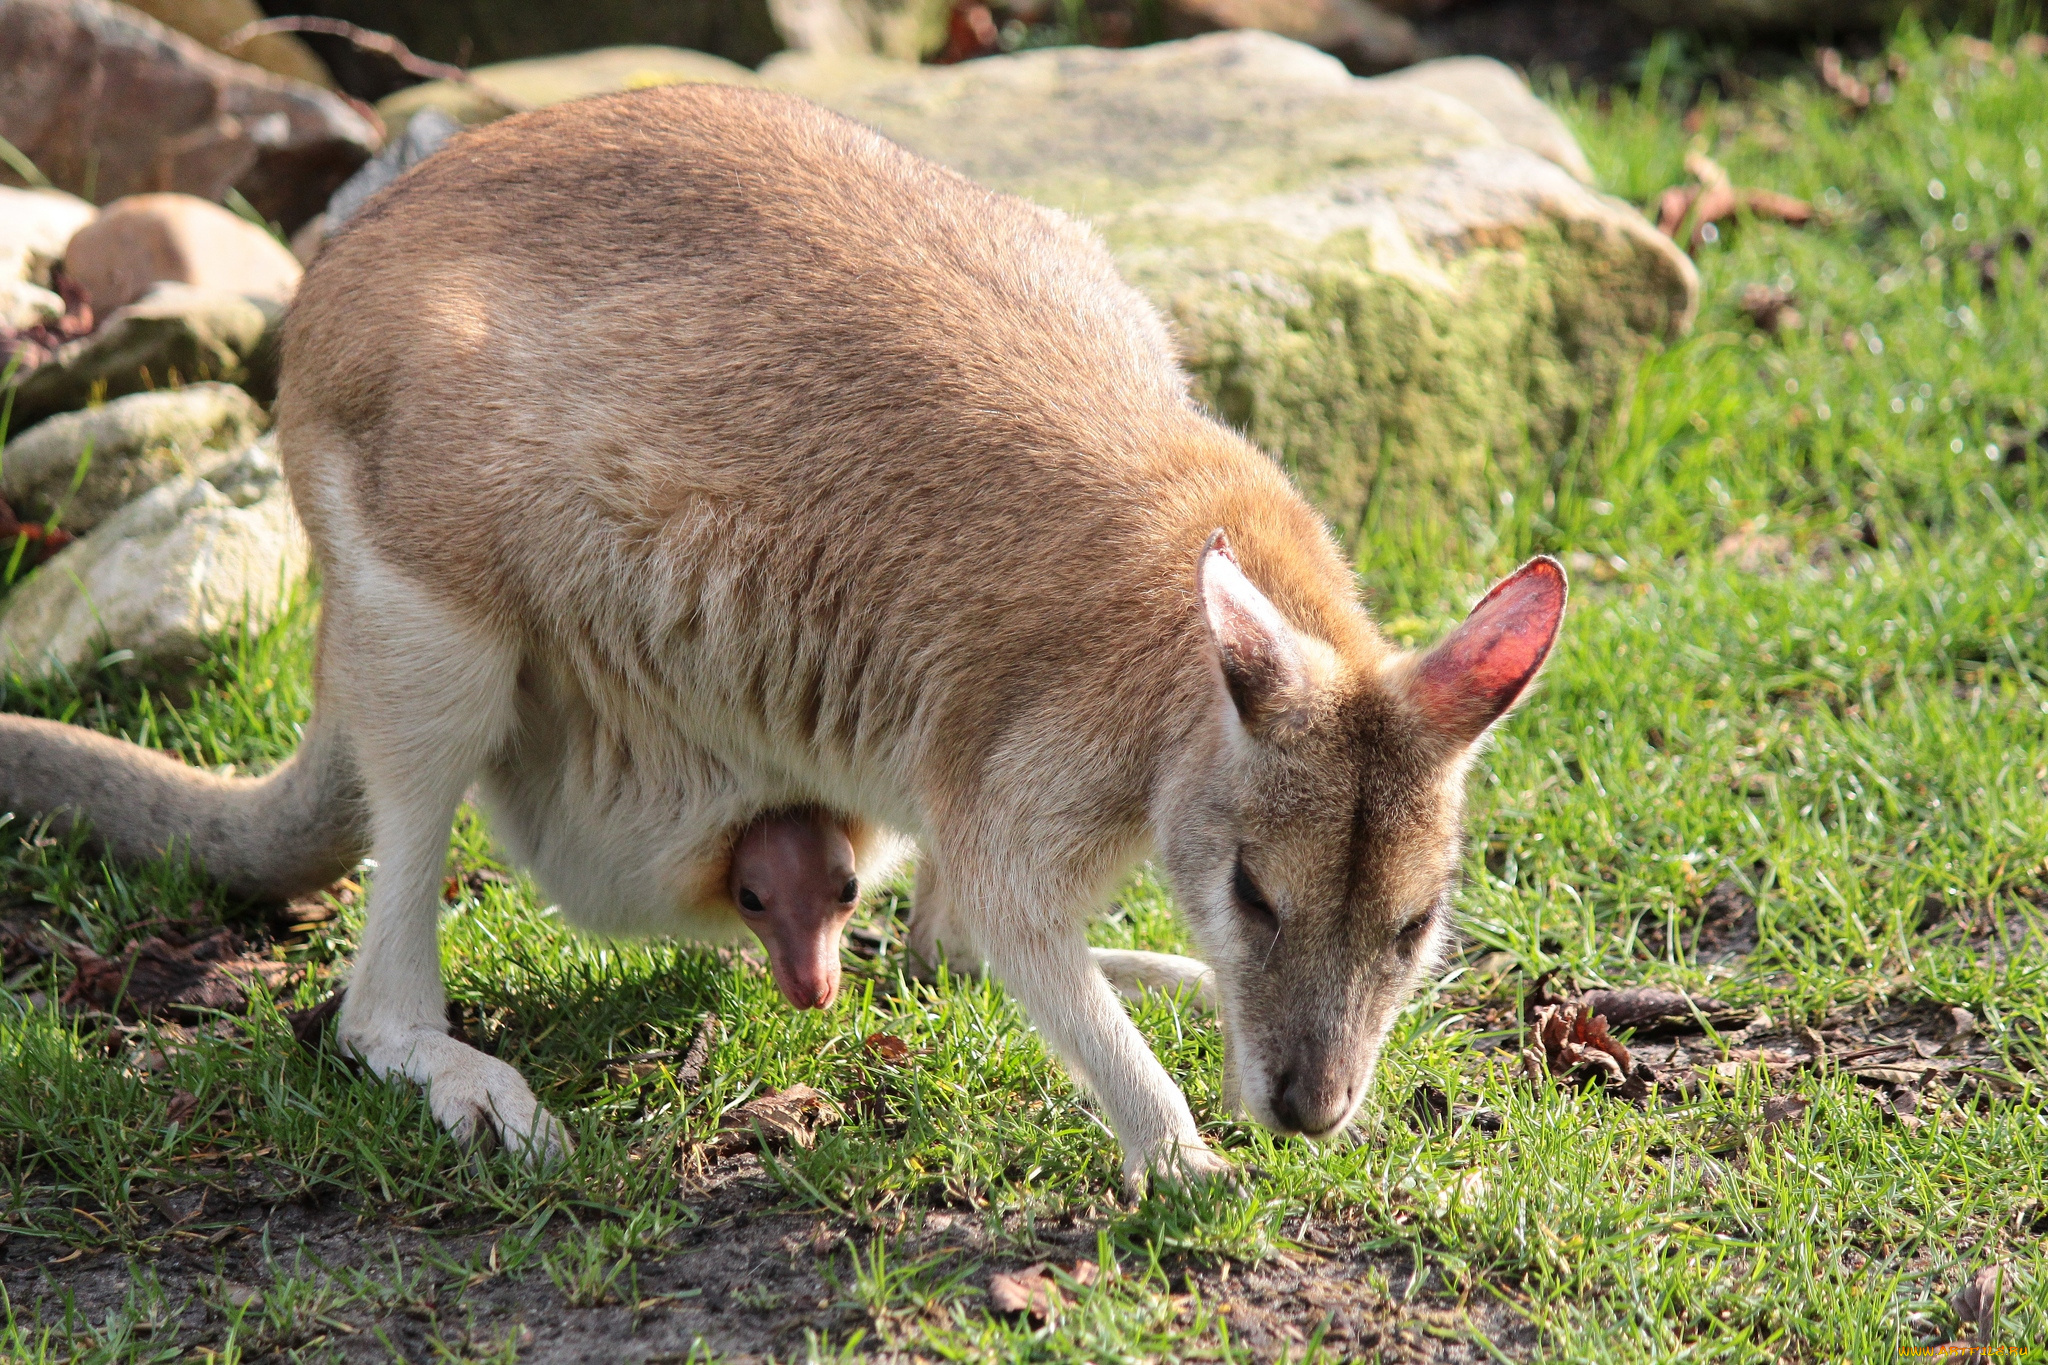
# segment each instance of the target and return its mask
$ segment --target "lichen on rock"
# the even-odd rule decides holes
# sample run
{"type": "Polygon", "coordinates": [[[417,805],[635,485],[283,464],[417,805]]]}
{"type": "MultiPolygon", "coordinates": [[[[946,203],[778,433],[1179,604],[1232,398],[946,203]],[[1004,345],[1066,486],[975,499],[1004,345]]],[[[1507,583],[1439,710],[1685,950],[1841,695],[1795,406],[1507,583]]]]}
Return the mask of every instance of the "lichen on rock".
{"type": "Polygon", "coordinates": [[[177,389],[133,394],[99,406],[53,417],[8,443],[0,456],[0,495],[21,518],[34,523],[52,522],[73,535],[84,534],[129,502],[161,484],[185,474],[207,474],[247,447],[269,424],[268,414],[245,392],[230,384],[203,383],[177,389]]]}
{"type": "Polygon", "coordinates": [[[87,668],[110,651],[126,651],[145,664],[174,669],[204,658],[211,637],[246,624],[258,626],[271,619],[308,570],[309,548],[268,440],[252,443],[236,458],[169,480],[129,503],[40,567],[6,597],[0,616],[0,668],[30,674],[87,668]]]}

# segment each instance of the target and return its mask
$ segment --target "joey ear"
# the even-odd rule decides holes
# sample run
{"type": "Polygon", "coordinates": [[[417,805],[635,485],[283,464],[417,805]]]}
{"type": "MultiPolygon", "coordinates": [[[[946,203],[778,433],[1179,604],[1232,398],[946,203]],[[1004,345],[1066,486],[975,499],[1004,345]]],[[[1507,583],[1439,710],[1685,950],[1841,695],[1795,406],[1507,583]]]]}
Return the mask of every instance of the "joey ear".
{"type": "Polygon", "coordinates": [[[1518,701],[1541,668],[1556,638],[1566,602],[1567,582],[1561,565],[1552,557],[1536,557],[1493,587],[1454,631],[1415,663],[1407,684],[1408,694],[1434,728],[1460,744],[1474,742],[1518,701]]]}
{"type": "Polygon", "coordinates": [[[1275,606],[1243,573],[1221,529],[1215,531],[1199,561],[1196,581],[1222,682],[1243,725],[1254,733],[1268,729],[1305,706],[1311,685],[1298,637],[1275,606]]]}

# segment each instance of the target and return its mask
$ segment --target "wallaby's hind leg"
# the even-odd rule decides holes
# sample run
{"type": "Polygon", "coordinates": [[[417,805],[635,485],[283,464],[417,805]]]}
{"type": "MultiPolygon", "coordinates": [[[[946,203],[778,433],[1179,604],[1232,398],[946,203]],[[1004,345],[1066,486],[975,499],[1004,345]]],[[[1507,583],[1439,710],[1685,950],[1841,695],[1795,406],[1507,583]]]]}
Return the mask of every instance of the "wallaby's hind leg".
{"type": "Polygon", "coordinates": [[[984,964],[979,950],[950,901],[935,851],[928,847],[920,852],[916,871],[907,937],[909,974],[916,980],[934,981],[941,961],[953,975],[979,975],[984,964]]]}
{"type": "Polygon", "coordinates": [[[380,1077],[402,1076],[424,1086],[436,1120],[465,1142],[489,1131],[534,1162],[566,1154],[569,1138],[515,1069],[447,1036],[437,922],[452,819],[463,792],[512,724],[516,658],[511,650],[378,566],[358,562],[324,601],[323,692],[345,708],[368,801],[375,869],[365,923],[338,1028],[342,1043],[380,1077]]]}
{"type": "Polygon", "coordinates": [[[1147,989],[1169,995],[1188,991],[1199,1007],[1213,1011],[1216,1005],[1214,972],[1204,963],[1191,957],[1150,951],[1090,948],[1091,958],[1120,995],[1131,1000],[1140,1000],[1147,989]]]}
{"type": "MultiPolygon", "coordinates": [[[[907,940],[909,970],[914,979],[932,980],[942,960],[955,975],[978,974],[985,964],[966,923],[947,896],[935,857],[927,850],[918,861],[907,940]]],[[[1140,1000],[1146,990],[1169,994],[1189,993],[1194,1003],[1212,1012],[1216,1004],[1214,972],[1205,963],[1191,957],[1141,950],[1089,948],[1090,958],[1116,991],[1127,1000],[1140,1000]]]]}

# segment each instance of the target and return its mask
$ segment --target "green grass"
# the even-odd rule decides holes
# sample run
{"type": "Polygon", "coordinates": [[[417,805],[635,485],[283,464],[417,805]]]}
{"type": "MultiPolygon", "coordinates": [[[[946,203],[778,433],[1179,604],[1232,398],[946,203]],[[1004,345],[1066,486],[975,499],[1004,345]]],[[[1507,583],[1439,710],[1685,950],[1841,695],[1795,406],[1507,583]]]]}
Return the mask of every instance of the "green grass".
{"type": "MultiPolygon", "coordinates": [[[[1579,568],[1566,636],[1536,701],[1506,727],[1475,778],[1464,923],[1471,959],[1505,953],[1503,985],[1455,970],[1403,1015],[1361,1143],[1330,1149],[1274,1140],[1221,1110],[1219,1036],[1207,1018],[1156,999],[1135,1012],[1212,1137],[1252,1172],[1242,1190],[1115,1206],[1115,1144],[997,987],[965,980],[926,989],[852,958],[849,997],[830,1013],[792,1014],[748,964],[663,944],[602,944],[563,932],[527,884],[486,885],[450,912],[444,943],[451,992],[577,1135],[574,1162],[545,1178],[452,1149],[415,1096],[298,1049],[268,1003],[149,1074],[131,1073],[98,1025],[55,1009],[65,967],[19,972],[0,1001],[0,1216],[11,1266],[86,1249],[134,1256],[134,1283],[119,1305],[0,1314],[0,1359],[343,1358],[405,1315],[431,1324],[424,1359],[514,1359],[522,1348],[516,1315],[472,1308],[502,1285],[546,1285],[567,1311],[638,1296],[710,1226],[692,1155],[726,1112],[755,1093],[802,1080],[859,1107],[811,1148],[776,1153],[769,1201],[834,1229],[818,1265],[847,1326],[812,1338],[818,1358],[896,1347],[934,1358],[1106,1359],[1261,1354],[1187,1278],[1346,1245],[1431,1273],[1424,1299],[1479,1324],[1521,1321],[1546,1360],[1880,1360],[1956,1325],[1946,1299],[1979,1266],[2010,1259],[2026,1276],[1997,1342],[2036,1351],[2048,1330],[2048,1267],[2040,1250],[2048,1128],[2037,1086],[1904,1129],[1837,1074],[1780,1083],[1815,1102],[1804,1124],[1760,1137],[1765,1080],[1751,1071],[1647,1112],[1593,1095],[1530,1088],[1490,1041],[1524,977],[1562,967],[1583,983],[1682,983],[1801,1023],[1928,1004],[1968,1006],[2017,1072],[2041,1065],[2048,954],[1987,952],[1980,929],[2001,918],[2028,944],[2048,846],[2048,445],[2006,455],[2048,424],[2048,239],[2028,258],[2006,249],[1993,296],[1967,248],[2048,224],[2048,61],[1934,45],[1909,28],[1895,101],[1856,116],[1805,77],[1702,102],[1694,133],[1657,91],[1563,96],[1604,188],[1646,206],[1703,150],[1742,183],[1808,197],[1824,211],[1810,228],[1740,221],[1700,254],[1704,303],[1693,337],[1646,361],[1630,398],[1597,440],[1556,454],[1542,486],[1503,487],[1449,539],[1384,533],[1359,548],[1361,575],[1394,633],[1421,642],[1527,553],[1555,551],[1579,568]],[[151,1261],[214,1226],[169,1233],[153,1200],[204,1186],[255,1203],[354,1210],[397,1250],[338,1267],[275,1243],[241,1262],[261,1304],[170,1302],[151,1261]],[[1047,1327],[988,1314],[984,1271],[1036,1260],[1034,1232],[1079,1216],[1109,1274],[1047,1327]],[[1758,951],[1729,965],[1701,961],[1684,932],[1705,890],[1732,876],[1760,900],[1758,951]],[[686,1045],[706,1010],[728,1022],[695,1093],[665,1072],[614,1080],[609,1058],[686,1045]],[[1502,1128],[1417,1131],[1402,1115],[1419,1082],[1498,1113],[1502,1128]],[[1755,282],[1793,291],[1804,325],[1769,337],[1738,306],[1755,282]],[[943,1213],[976,1235],[936,1251],[917,1234],[943,1213]],[[885,1064],[861,1042],[884,1031],[920,1051],[885,1064]],[[166,1122],[175,1090],[200,1098],[191,1121],[166,1122]]],[[[176,705],[109,670],[81,686],[11,686],[4,704],[122,734],[207,764],[265,765],[290,750],[307,704],[310,605],[258,638],[233,641],[176,705]]],[[[110,869],[15,821],[0,859],[0,897],[103,953],[199,899],[201,917],[234,915],[182,868],[110,869]]],[[[1139,877],[1098,941],[1183,947],[1159,885],[1139,877]]],[[[293,1005],[323,994],[357,927],[351,907],[288,950],[312,972],[293,1005]]],[[[1401,1316],[1405,1271],[1346,1289],[1401,1316]]],[[[487,864],[488,832],[466,820],[455,855],[487,864]]]]}

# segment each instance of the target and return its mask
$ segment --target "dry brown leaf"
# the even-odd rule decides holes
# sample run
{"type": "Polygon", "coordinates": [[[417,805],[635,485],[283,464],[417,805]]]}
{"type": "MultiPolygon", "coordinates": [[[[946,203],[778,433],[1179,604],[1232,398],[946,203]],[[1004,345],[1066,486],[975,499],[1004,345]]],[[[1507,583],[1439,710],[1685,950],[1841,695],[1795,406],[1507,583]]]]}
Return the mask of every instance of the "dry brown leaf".
{"type": "Polygon", "coordinates": [[[1583,1011],[1602,1017],[1609,1029],[1628,1028],[1642,1033],[1697,1032],[1701,1015],[1717,1029],[1725,1031],[1745,1027],[1755,1016],[1755,1012],[1705,998],[1695,999],[1677,991],[1653,987],[1587,991],[1579,1003],[1583,1011]]]}
{"type": "Polygon", "coordinates": [[[1531,1026],[1534,1045],[1524,1053],[1524,1064],[1534,1080],[1546,1075],[1602,1084],[1614,1089],[1621,1098],[1643,1103],[1653,1094],[1657,1083],[1655,1071],[1633,1059],[1627,1049],[1609,1034],[1604,1019],[1577,1004],[1537,1006],[1531,1026]]]}
{"type": "Polygon", "coordinates": [[[914,1055],[914,1050],[901,1038],[887,1033],[877,1032],[866,1037],[863,1045],[867,1051],[880,1061],[888,1063],[901,1063],[914,1055]]]}
{"type": "Polygon", "coordinates": [[[707,1013],[701,1022],[678,1068],[676,1079],[678,1087],[685,1091],[694,1090],[699,1083],[703,1069],[722,1027],[722,1021],[716,1013],[707,1013]]]}
{"type": "Polygon", "coordinates": [[[166,1116],[169,1123],[183,1125],[189,1122],[198,1109],[199,1101],[195,1093],[179,1088],[172,1093],[167,1105],[166,1116]]]}
{"type": "Polygon", "coordinates": [[[807,1150],[814,1146],[818,1130],[843,1122],[843,1113],[833,1101],[809,1085],[797,1084],[785,1090],[756,1096],[726,1116],[719,1133],[709,1145],[714,1155],[723,1156],[755,1149],[764,1137],[770,1144],[792,1143],[807,1150]]]}
{"type": "Polygon", "coordinates": [[[1920,1105],[1920,1091],[1911,1085],[1894,1085],[1881,1090],[1876,1097],[1880,1111],[1909,1131],[1917,1130],[1923,1126],[1923,1121],[1918,1117],[1916,1112],[1920,1105]]]}
{"type": "Polygon", "coordinates": [[[1859,110],[1868,108],[1872,99],[1871,87],[1846,69],[1840,52],[1832,47],[1821,47],[1816,54],[1818,70],[1822,83],[1859,110]]]}
{"type": "Polygon", "coordinates": [[[1063,1299],[1056,1285],[1047,1274],[1048,1266],[1039,1262],[1014,1274],[999,1272],[992,1274],[989,1293],[991,1305],[996,1312],[1012,1315],[1027,1314],[1035,1320],[1044,1321],[1053,1319],[1063,1305],[1063,1299]]]}
{"type": "Polygon", "coordinates": [[[1774,335],[1780,332],[1798,330],[1803,321],[1802,315],[1793,305],[1794,297],[1791,291],[1760,283],[1752,283],[1745,288],[1740,307],[1760,330],[1774,335]]]}
{"type": "Polygon", "coordinates": [[[1995,1328],[1998,1316],[2014,1298],[2019,1287],[2015,1268],[2008,1264],[2000,1263],[1981,1268],[1949,1301],[1961,1324],[1972,1329],[1979,1343],[1988,1339],[1995,1328]]]}
{"type": "Polygon", "coordinates": [[[1763,1108],[1763,1114],[1766,1130],[1789,1124],[1802,1119],[1811,1108],[1814,1101],[1806,1097],[1793,1095],[1780,1095],[1767,1098],[1763,1108]]]}
{"type": "Polygon", "coordinates": [[[1796,226],[1810,222],[1815,215],[1812,206],[1804,201],[1774,191],[1734,187],[1723,181],[1669,188],[1659,197],[1658,230],[1694,251],[1708,240],[1707,228],[1744,211],[1756,217],[1778,220],[1796,226]]]}
{"type": "Polygon", "coordinates": [[[104,957],[80,947],[69,950],[77,972],[63,999],[65,1004],[116,1012],[127,1018],[155,1017],[168,1012],[204,1010],[238,1013],[247,1007],[249,989],[259,980],[274,994],[296,980],[301,969],[293,965],[238,952],[239,942],[232,930],[222,930],[191,945],[176,945],[162,937],[150,937],[119,957],[104,957]]]}

